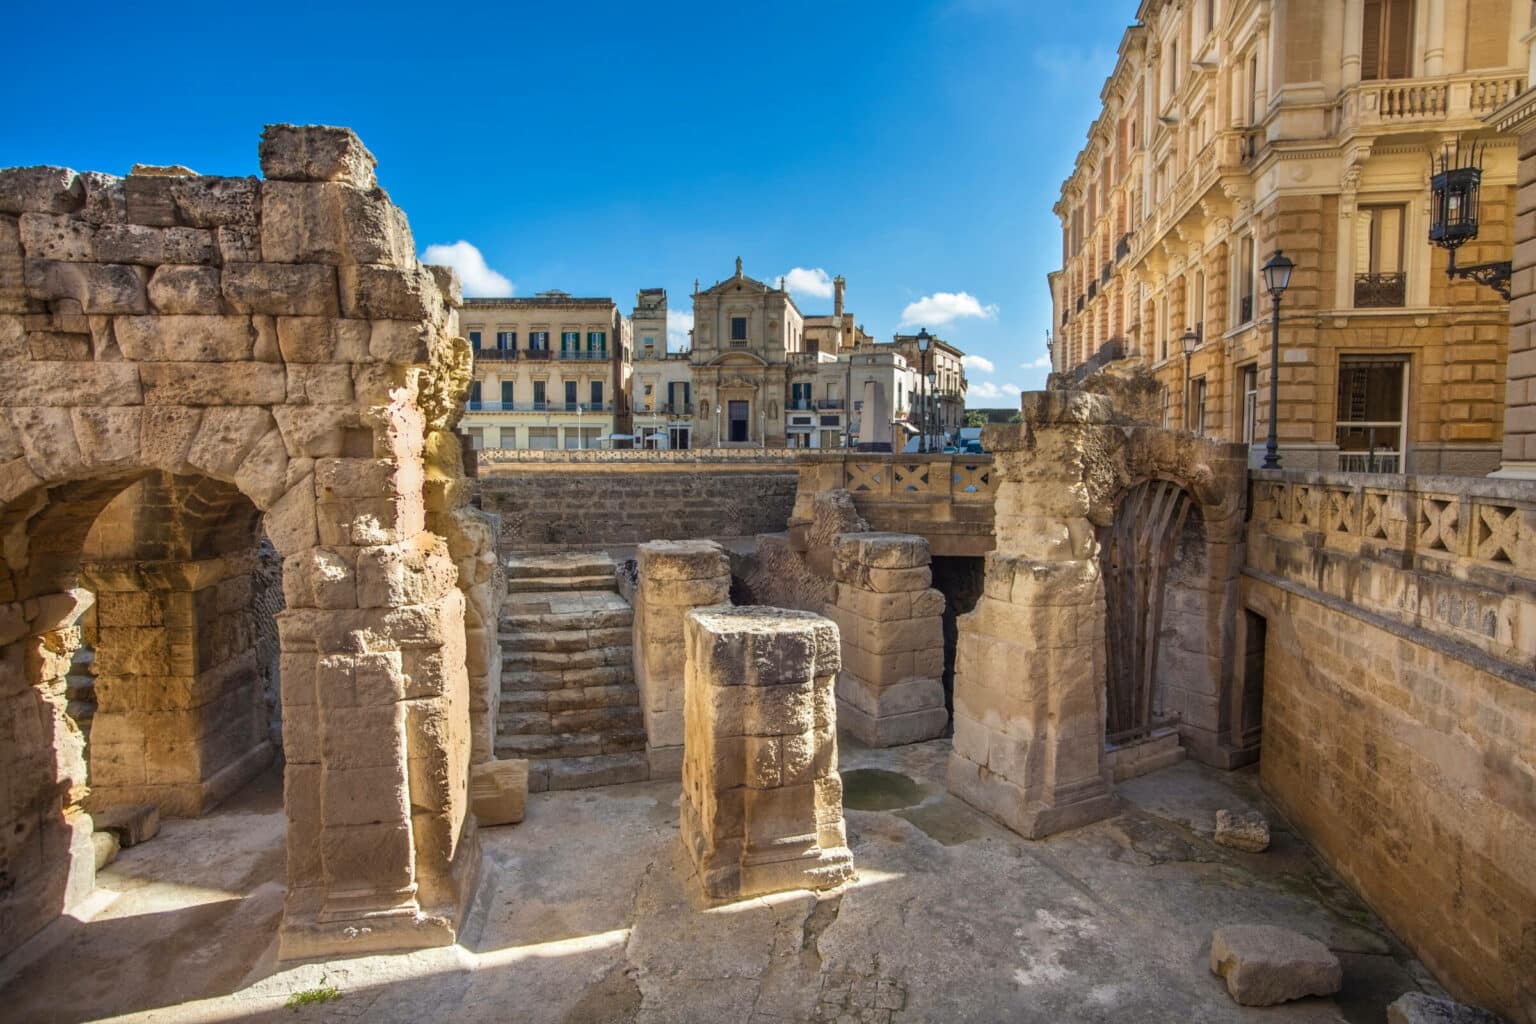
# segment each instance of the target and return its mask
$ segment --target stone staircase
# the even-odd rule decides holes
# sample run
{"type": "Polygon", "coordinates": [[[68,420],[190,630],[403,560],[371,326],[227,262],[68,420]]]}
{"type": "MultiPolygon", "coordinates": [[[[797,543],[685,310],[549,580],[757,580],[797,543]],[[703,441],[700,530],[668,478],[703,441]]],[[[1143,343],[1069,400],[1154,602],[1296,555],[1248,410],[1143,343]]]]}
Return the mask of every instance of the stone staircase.
{"type": "Polygon", "coordinates": [[[642,711],[632,669],[632,609],[618,593],[614,562],[603,553],[516,557],[507,562],[508,595],[500,622],[503,669],[496,746],[497,758],[529,758],[529,791],[575,789],[645,780],[649,776],[642,711]]]}

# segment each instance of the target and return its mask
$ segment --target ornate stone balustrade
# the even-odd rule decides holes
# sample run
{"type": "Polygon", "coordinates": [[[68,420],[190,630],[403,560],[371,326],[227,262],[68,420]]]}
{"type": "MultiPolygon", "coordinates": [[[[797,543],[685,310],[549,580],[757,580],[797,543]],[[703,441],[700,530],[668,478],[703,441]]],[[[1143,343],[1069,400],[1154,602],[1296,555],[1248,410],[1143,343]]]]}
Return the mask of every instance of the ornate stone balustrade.
{"type": "Polygon", "coordinates": [[[926,537],[935,556],[981,556],[994,547],[992,505],[996,492],[992,455],[912,455],[838,451],[798,456],[800,479],[795,508],[790,520],[791,531],[807,526],[812,518],[812,503],[817,492],[846,489],[852,496],[859,514],[877,531],[916,534],[926,537]]]}
{"type": "Polygon", "coordinates": [[[1472,75],[1363,82],[1344,93],[1337,107],[1337,131],[1341,134],[1356,130],[1386,127],[1407,123],[1466,120],[1485,117],[1524,90],[1524,77],[1519,75],[1472,75]]]}
{"type": "Polygon", "coordinates": [[[1253,474],[1253,512],[1248,545],[1248,570],[1307,587],[1403,625],[1450,640],[1529,671],[1536,668],[1536,489],[1514,482],[1460,477],[1258,471],[1253,474]]]}

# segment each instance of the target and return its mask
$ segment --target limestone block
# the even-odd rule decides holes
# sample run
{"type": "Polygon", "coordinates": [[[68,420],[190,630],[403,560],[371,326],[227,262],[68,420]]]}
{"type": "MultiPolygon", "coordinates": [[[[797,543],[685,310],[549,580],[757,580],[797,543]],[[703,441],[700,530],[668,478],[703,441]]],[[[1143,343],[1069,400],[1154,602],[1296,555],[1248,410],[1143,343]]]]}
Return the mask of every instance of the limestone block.
{"type": "Polygon", "coordinates": [[[432,534],[423,533],[402,544],[365,548],[357,553],[357,606],[363,608],[430,603],[443,597],[456,583],[457,571],[448,553],[445,540],[432,534]]]}
{"type": "Polygon", "coordinates": [[[519,823],[524,819],[528,780],[528,763],[526,759],[487,760],[472,766],[470,772],[470,799],[473,812],[482,827],[519,823]]]}
{"type": "Polygon", "coordinates": [[[119,263],[154,266],[166,263],[177,264],[212,264],[217,260],[218,248],[214,234],[210,230],[177,226],[156,227],[139,224],[108,224],[97,229],[95,236],[96,259],[106,263],[119,263]]]}
{"type": "Polygon", "coordinates": [[[19,218],[19,237],[26,256],[32,259],[53,260],[75,262],[88,262],[96,259],[94,227],[86,221],[66,215],[45,213],[22,213],[19,218]]]}
{"type": "Polygon", "coordinates": [[[333,126],[277,124],[264,128],[259,150],[262,175],[269,181],[340,182],[366,189],[374,187],[376,159],[350,129],[333,126]]]}
{"type": "Polygon", "coordinates": [[[167,264],[155,268],[148,283],[148,296],[151,304],[160,314],[220,314],[222,301],[218,271],[211,267],[167,264]]]}
{"type": "Polygon", "coordinates": [[[334,265],[341,263],[345,252],[339,186],[333,185],[269,180],[261,187],[261,260],[271,263],[298,264],[312,263],[334,265]]]}
{"type": "Polygon", "coordinates": [[[16,215],[30,211],[48,213],[68,213],[78,209],[83,199],[83,190],[74,171],[66,168],[47,166],[0,168],[0,213],[16,215]]]}
{"type": "Polygon", "coordinates": [[[831,694],[838,662],[836,626],[814,614],[772,608],[719,606],[688,613],[681,825],[683,842],[698,871],[706,896],[731,899],[791,889],[832,887],[854,876],[842,823],[841,784],[836,770],[835,723],[831,694]]]}
{"type": "Polygon", "coordinates": [[[369,360],[369,321],[306,316],[277,316],[276,333],[283,360],[289,363],[360,363],[369,360]]]}
{"type": "Polygon", "coordinates": [[[262,236],[260,228],[254,225],[241,225],[230,224],[219,226],[213,231],[221,263],[238,262],[256,262],[262,259],[262,236]]]}
{"type": "Polygon", "coordinates": [[[904,569],[891,569],[869,568],[865,577],[860,581],[867,584],[868,588],[878,593],[884,593],[914,591],[922,591],[932,588],[932,572],[928,566],[904,569]]]}
{"type": "Polygon", "coordinates": [[[232,263],[223,268],[222,285],[225,299],[236,312],[335,317],[339,310],[334,268],[318,264],[232,263]]]}
{"type": "Polygon", "coordinates": [[[260,211],[259,183],[254,177],[231,177],[198,176],[179,178],[171,183],[170,191],[178,213],[186,224],[200,228],[211,228],[227,225],[253,226],[258,223],[260,211]]]}
{"type": "Polygon", "coordinates": [[[1253,925],[1218,928],[1212,935],[1210,965],[1212,972],[1223,978],[1234,1001],[1246,1006],[1268,1006],[1309,996],[1327,996],[1339,991],[1342,984],[1342,969],[1338,959],[1324,944],[1299,933],[1275,926],[1253,925]]]}
{"type": "Polygon", "coordinates": [[[688,541],[652,541],[637,547],[637,570],[641,579],[660,581],[716,579],[723,575],[729,578],[729,562],[721,545],[713,541],[692,540],[688,541]]]}
{"type": "Polygon", "coordinates": [[[115,319],[114,330],[119,347],[128,359],[150,362],[228,362],[249,360],[252,354],[254,334],[250,318],[245,316],[126,316],[115,319]]]}
{"type": "Polygon", "coordinates": [[[142,226],[161,227],[175,226],[180,222],[172,190],[174,183],[170,177],[161,175],[131,174],[123,181],[126,219],[129,223],[142,226]]]}
{"type": "Polygon", "coordinates": [[[94,862],[95,870],[99,872],[112,863],[116,858],[121,848],[121,844],[116,834],[109,831],[94,831],[91,837],[94,853],[94,862]]]}
{"type": "Polygon", "coordinates": [[[873,533],[845,534],[840,537],[836,550],[838,559],[881,569],[907,569],[930,565],[931,559],[926,539],[913,535],[875,532],[873,533]]]}
{"type": "Polygon", "coordinates": [[[141,314],[147,312],[148,302],[146,292],[147,273],[140,267],[118,264],[72,263],[30,259],[25,262],[23,274],[26,291],[29,298],[42,301],[74,300],[86,314],[141,314]]]}
{"type": "Polygon", "coordinates": [[[432,276],[421,266],[399,267],[384,265],[346,265],[339,268],[342,312],[344,316],[402,320],[413,325],[426,321],[436,322],[442,316],[441,299],[432,276]]]}
{"type": "Polygon", "coordinates": [[[354,396],[351,368],[345,365],[294,364],[286,366],[287,384],[287,400],[289,404],[302,405],[310,404],[335,406],[352,403],[354,396]]]}
{"type": "Polygon", "coordinates": [[[285,401],[286,379],[281,367],[274,364],[254,362],[194,362],[144,362],[140,367],[145,403],[197,407],[225,405],[277,405],[285,401]]]}
{"type": "Polygon", "coordinates": [[[1503,1024],[1503,1018],[1486,1010],[1418,992],[1410,992],[1402,995],[1387,1007],[1387,1024],[1503,1024]]]}
{"type": "Polygon", "coordinates": [[[1261,812],[1255,812],[1234,814],[1227,809],[1218,809],[1215,816],[1215,842],[1220,845],[1250,853],[1264,852],[1270,844],[1270,828],[1267,820],[1261,812]]]}
{"type": "Polygon", "coordinates": [[[436,265],[427,265],[426,269],[431,273],[446,301],[455,308],[461,307],[463,302],[462,287],[456,271],[453,267],[436,265]]]}
{"type": "MultiPolygon", "coordinates": [[[[342,405],[321,405],[287,406],[274,409],[273,413],[287,451],[292,457],[333,458],[341,456],[347,449],[348,437],[355,432],[362,431],[359,412],[355,405],[349,403],[342,405]]],[[[279,368],[278,372],[285,382],[284,389],[286,395],[286,374],[279,368]]]]}
{"type": "Polygon", "coordinates": [[[394,205],[384,191],[376,188],[368,190],[346,188],[339,191],[347,254],[350,262],[398,267],[414,267],[416,263],[415,243],[404,212],[394,205]]]}

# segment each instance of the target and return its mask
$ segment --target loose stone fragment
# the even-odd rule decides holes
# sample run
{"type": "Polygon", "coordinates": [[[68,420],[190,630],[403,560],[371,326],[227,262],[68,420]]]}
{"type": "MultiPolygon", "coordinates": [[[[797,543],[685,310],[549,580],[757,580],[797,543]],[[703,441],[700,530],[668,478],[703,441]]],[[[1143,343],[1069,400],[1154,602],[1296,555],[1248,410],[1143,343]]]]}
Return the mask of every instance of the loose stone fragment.
{"type": "Polygon", "coordinates": [[[1211,972],[1223,978],[1234,1001],[1244,1006],[1269,1006],[1309,996],[1326,996],[1338,991],[1342,983],[1342,968],[1336,956],[1323,944],[1302,934],[1279,927],[1259,925],[1218,928],[1213,934],[1210,957],[1211,972]]]}
{"type": "Polygon", "coordinates": [[[1488,1011],[1451,1000],[1420,993],[1405,993],[1387,1007],[1387,1024],[1503,1024],[1503,1018],[1488,1011]]]}
{"type": "Polygon", "coordinates": [[[1270,843],[1269,823],[1262,813],[1255,812],[1235,814],[1229,810],[1221,809],[1216,812],[1215,842],[1219,845],[1246,852],[1256,853],[1265,851],[1270,843]]]}
{"type": "Polygon", "coordinates": [[[528,761],[524,759],[505,759],[482,762],[471,767],[470,788],[471,807],[481,827],[520,823],[524,818],[528,784],[528,761]]]}
{"type": "Polygon", "coordinates": [[[158,808],[154,805],[122,805],[104,809],[92,815],[97,832],[104,831],[114,833],[122,847],[132,847],[153,838],[159,832],[160,816],[158,808]]]}
{"type": "Polygon", "coordinates": [[[95,869],[98,873],[115,860],[120,850],[121,846],[117,835],[109,831],[95,831],[92,835],[92,841],[95,857],[95,869]]]}

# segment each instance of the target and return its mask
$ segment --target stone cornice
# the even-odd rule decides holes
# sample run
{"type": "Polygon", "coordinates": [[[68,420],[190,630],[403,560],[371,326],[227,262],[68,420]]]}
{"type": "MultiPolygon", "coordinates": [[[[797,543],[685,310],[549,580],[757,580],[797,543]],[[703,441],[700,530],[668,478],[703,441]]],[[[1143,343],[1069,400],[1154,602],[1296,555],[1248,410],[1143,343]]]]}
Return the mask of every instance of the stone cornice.
{"type": "Polygon", "coordinates": [[[1528,90],[1483,119],[1498,132],[1515,135],[1523,133],[1536,126],[1536,88],[1528,90]]]}

